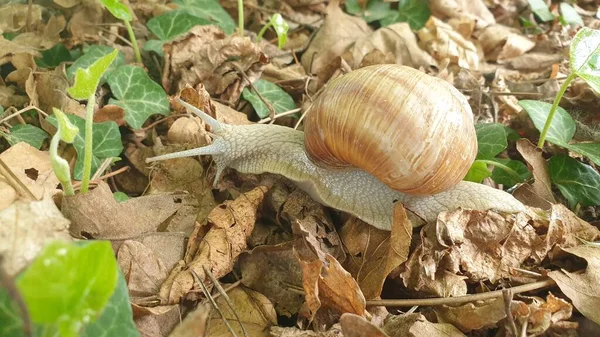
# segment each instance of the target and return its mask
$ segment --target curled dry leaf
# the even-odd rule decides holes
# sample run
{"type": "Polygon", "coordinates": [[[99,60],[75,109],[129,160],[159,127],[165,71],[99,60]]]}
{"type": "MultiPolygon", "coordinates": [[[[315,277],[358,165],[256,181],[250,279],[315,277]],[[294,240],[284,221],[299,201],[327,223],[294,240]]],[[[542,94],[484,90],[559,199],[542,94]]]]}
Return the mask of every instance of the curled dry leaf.
{"type": "Polygon", "coordinates": [[[418,31],[417,34],[424,49],[428,51],[440,64],[442,61],[447,60],[451,63],[470,70],[478,70],[481,59],[480,54],[481,53],[473,43],[454,30],[451,26],[432,16],[427,22],[424,28],[418,31]]]}
{"type": "Polygon", "coordinates": [[[552,203],[556,202],[554,198],[551,186],[551,182],[546,161],[543,157],[543,151],[533,144],[526,138],[521,138],[516,142],[517,149],[521,154],[529,166],[534,178],[532,185],[534,193],[542,199],[542,201],[536,201],[534,205],[531,206],[547,206],[542,209],[549,209],[552,203]],[[545,205],[544,205],[543,201],[546,201],[545,205]]]}
{"type": "Polygon", "coordinates": [[[344,313],[340,318],[340,324],[345,337],[388,337],[388,335],[376,326],[365,319],[364,317],[357,315],[349,313],[344,313]]]}
{"type": "Polygon", "coordinates": [[[181,323],[182,312],[178,305],[147,307],[142,307],[132,303],[132,308],[135,324],[142,337],[167,337],[175,327],[181,323]]]}
{"type": "Polygon", "coordinates": [[[32,201],[18,200],[8,207],[0,211],[0,255],[4,257],[2,266],[8,275],[14,276],[31,263],[45,244],[55,240],[68,241],[72,240],[68,233],[69,222],[56,206],[49,195],[39,201],[32,201]]]}
{"type": "Polygon", "coordinates": [[[52,48],[55,45],[60,42],[60,34],[66,26],[66,21],[64,16],[51,16],[46,24],[40,23],[35,27],[35,31],[23,33],[16,36],[12,41],[13,42],[22,45],[26,45],[44,50],[52,48]]]}
{"type": "Polygon", "coordinates": [[[500,24],[495,24],[484,28],[479,34],[478,40],[480,43],[485,54],[487,60],[500,62],[501,61],[514,58],[522,55],[529,51],[535,47],[535,42],[534,42],[522,35],[520,31],[500,24]]]}
{"type": "Polygon", "coordinates": [[[374,299],[380,296],[384,281],[390,272],[407,260],[412,236],[412,223],[407,219],[405,208],[398,202],[395,206],[395,218],[390,232],[377,229],[357,219],[347,222],[341,230],[340,234],[342,241],[348,252],[347,257],[343,264],[344,268],[350,272],[357,281],[366,299],[374,299]]]}
{"type": "Polygon", "coordinates": [[[255,225],[258,215],[258,209],[269,187],[259,186],[241,195],[235,200],[226,202],[213,210],[208,217],[208,223],[209,229],[199,245],[193,260],[188,265],[181,269],[175,268],[167,280],[161,287],[160,298],[163,303],[176,303],[194,287],[194,278],[189,270],[194,270],[204,282],[208,277],[203,270],[206,268],[218,279],[231,271],[237,258],[247,247],[246,239],[251,233],[255,225]]]}
{"type": "Polygon", "coordinates": [[[568,330],[574,331],[577,327],[577,322],[566,321],[571,318],[573,309],[572,305],[563,299],[557,297],[550,293],[545,300],[537,297],[531,298],[531,302],[528,306],[528,310],[526,318],[528,319],[527,333],[534,336],[539,336],[545,334],[554,335],[553,331],[559,334],[568,330]]]}
{"type": "Polygon", "coordinates": [[[17,32],[26,27],[28,17],[29,15],[30,24],[35,25],[41,21],[43,7],[37,4],[33,4],[29,5],[25,4],[11,4],[7,2],[3,2],[2,11],[0,11],[0,32],[4,33],[17,32]]]}
{"type": "Polygon", "coordinates": [[[438,306],[433,308],[439,320],[451,324],[465,333],[486,327],[492,327],[507,316],[505,308],[505,303],[503,298],[496,298],[488,300],[473,302],[458,306],[438,306]]]}
{"type": "Polygon", "coordinates": [[[302,268],[304,289],[306,302],[306,318],[322,322],[329,326],[334,323],[330,314],[339,315],[343,313],[352,313],[362,316],[366,315],[366,302],[358,284],[333,256],[322,251],[315,237],[305,230],[300,222],[296,221],[292,226],[296,237],[294,244],[294,252],[300,262],[302,268]]]}
{"type": "Polygon", "coordinates": [[[111,104],[107,104],[102,107],[95,112],[94,117],[94,123],[99,123],[107,121],[114,121],[117,125],[121,126],[125,126],[125,111],[122,107],[115,105],[111,104]]]}
{"type": "Polygon", "coordinates": [[[71,234],[75,237],[83,237],[99,239],[126,239],[138,236],[145,233],[157,231],[161,228],[187,228],[193,226],[196,218],[197,202],[192,196],[184,193],[176,193],[144,196],[130,199],[120,203],[116,201],[109,187],[105,182],[101,181],[96,188],[85,194],[77,194],[73,196],[64,196],[62,204],[63,215],[72,221],[70,229],[71,234]]]}
{"type": "Polygon", "coordinates": [[[173,331],[169,335],[169,337],[190,337],[205,336],[206,332],[206,326],[207,322],[210,312],[210,308],[208,304],[203,305],[198,305],[192,312],[187,315],[181,324],[177,325],[173,331]]]}
{"type": "Polygon", "coordinates": [[[81,104],[68,96],[66,91],[70,85],[67,79],[63,64],[51,71],[36,71],[31,75],[26,84],[26,90],[33,103],[44,111],[52,111],[53,106],[62,110],[79,116],[85,119],[85,105],[81,104]]]}
{"type": "MultiPolygon", "coordinates": [[[[245,336],[244,331],[240,325],[242,324],[249,336],[268,336],[268,328],[277,324],[277,317],[272,304],[264,295],[249,289],[244,289],[238,287],[229,291],[227,294],[232,303],[232,307],[229,306],[223,296],[216,299],[216,303],[223,313],[225,320],[226,318],[237,336],[245,336]],[[236,312],[237,316],[232,313],[232,310],[236,312]]],[[[232,335],[222,318],[216,312],[212,312],[207,331],[206,336],[223,337],[228,337],[232,335]]]]}
{"type": "Polygon", "coordinates": [[[231,102],[237,102],[242,91],[248,84],[233,64],[238,66],[248,77],[253,82],[261,76],[263,66],[268,63],[268,59],[258,46],[248,37],[241,37],[237,34],[228,36],[219,28],[215,26],[196,26],[189,31],[189,33],[163,46],[165,61],[162,83],[167,92],[179,91],[188,86],[195,87],[202,82],[210,95],[231,102]]]}
{"type": "Polygon", "coordinates": [[[496,22],[494,16],[490,11],[482,0],[430,0],[429,5],[432,14],[439,18],[447,17],[459,20],[462,19],[467,19],[473,21],[478,29],[480,29],[496,22]]]}
{"type": "Polygon", "coordinates": [[[464,337],[465,335],[455,327],[453,325],[445,323],[435,323],[429,322],[421,313],[412,313],[397,316],[391,315],[387,317],[382,328],[383,331],[391,337],[421,337],[425,336],[430,337],[464,337]]]}
{"type": "Polygon", "coordinates": [[[588,263],[585,272],[581,273],[574,273],[566,271],[553,271],[548,274],[557,284],[561,290],[573,303],[576,308],[585,316],[596,323],[600,325],[600,312],[597,305],[600,301],[600,294],[598,291],[598,284],[600,284],[600,248],[590,245],[581,245],[575,247],[567,248],[563,248],[564,251],[584,259],[588,263]]]}
{"type": "Polygon", "coordinates": [[[128,240],[123,243],[118,250],[117,259],[122,272],[127,275],[129,294],[135,304],[137,298],[149,297],[157,294],[160,286],[165,280],[168,274],[168,270],[158,256],[149,248],[139,242],[128,240]]]}
{"type": "Polygon", "coordinates": [[[69,22],[69,30],[71,34],[70,43],[72,45],[78,45],[87,41],[99,41],[104,34],[103,29],[103,20],[104,8],[100,2],[92,1],[85,1],[72,16],[69,22]]]}

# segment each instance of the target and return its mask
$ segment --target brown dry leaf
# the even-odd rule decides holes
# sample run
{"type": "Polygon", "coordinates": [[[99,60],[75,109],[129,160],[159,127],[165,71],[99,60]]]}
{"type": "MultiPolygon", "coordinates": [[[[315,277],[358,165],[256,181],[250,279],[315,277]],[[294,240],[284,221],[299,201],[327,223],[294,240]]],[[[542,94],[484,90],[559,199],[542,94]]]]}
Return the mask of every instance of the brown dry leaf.
{"type": "MultiPolygon", "coordinates": [[[[316,238],[310,233],[304,229],[303,225],[299,220],[293,223],[293,230],[296,237],[294,244],[294,252],[301,264],[303,276],[303,284],[308,312],[308,319],[312,321],[319,312],[331,311],[335,314],[352,313],[362,316],[366,315],[366,306],[365,299],[358,284],[333,256],[322,251],[316,238]]],[[[331,318],[327,313],[327,317],[319,317],[331,325],[331,318]]]]}
{"type": "Polygon", "coordinates": [[[338,1],[331,1],[327,9],[327,16],[323,24],[302,56],[301,62],[307,73],[318,74],[330,63],[337,57],[341,55],[355,42],[361,38],[368,36],[372,31],[363,19],[346,14],[340,9],[338,1]]]}
{"type": "Polygon", "coordinates": [[[301,64],[293,64],[284,68],[280,68],[272,64],[268,64],[263,71],[262,77],[261,78],[271,82],[275,83],[291,95],[300,97],[304,93],[307,77],[306,71],[304,69],[301,64]]]}
{"type": "Polygon", "coordinates": [[[167,281],[161,286],[160,298],[163,303],[176,303],[192,289],[195,283],[190,270],[194,270],[203,281],[209,277],[205,275],[204,268],[206,268],[218,279],[231,271],[238,256],[245,250],[247,245],[246,240],[253,230],[258,214],[258,208],[268,190],[266,186],[259,186],[232,201],[227,201],[218,207],[214,208],[208,217],[208,223],[209,229],[200,244],[193,260],[181,271],[173,270],[167,281]]]}
{"type": "Polygon", "coordinates": [[[388,337],[388,335],[376,326],[368,321],[364,317],[349,313],[344,313],[340,318],[340,324],[345,337],[388,337]]]}
{"type": "Polygon", "coordinates": [[[181,321],[182,313],[178,305],[149,307],[141,307],[132,303],[134,321],[137,329],[143,337],[167,337],[176,326],[180,325],[181,321]]]}
{"type": "Polygon", "coordinates": [[[407,260],[412,236],[412,224],[408,219],[404,208],[400,202],[394,205],[395,217],[392,225],[391,232],[377,229],[359,220],[354,220],[346,223],[339,234],[348,252],[347,260],[343,263],[344,268],[350,272],[357,281],[366,299],[374,299],[380,296],[384,281],[390,272],[407,260]]]}
{"type": "Polygon", "coordinates": [[[76,6],[82,3],[83,0],[53,0],[53,2],[60,6],[64,8],[71,8],[76,6]]]}
{"type": "Polygon", "coordinates": [[[443,323],[435,323],[429,322],[421,313],[413,313],[397,316],[391,315],[387,317],[382,328],[383,331],[391,337],[421,337],[425,336],[430,337],[466,337],[463,333],[451,324],[443,323]]]}
{"type": "Polygon", "coordinates": [[[535,47],[535,43],[521,34],[520,30],[498,24],[488,26],[478,33],[478,40],[481,45],[486,57],[486,60],[499,62],[505,60],[514,58],[522,55],[529,51],[535,47]]]}
{"type": "Polygon", "coordinates": [[[192,312],[187,315],[181,324],[177,325],[173,331],[169,335],[169,337],[192,337],[205,336],[206,332],[206,327],[208,318],[210,313],[210,309],[209,305],[198,305],[192,312]]]}
{"type": "Polygon", "coordinates": [[[28,80],[26,88],[27,93],[32,100],[32,104],[47,112],[52,111],[53,106],[64,111],[64,112],[77,115],[83,118],[85,117],[85,105],[81,104],[68,96],[66,91],[70,86],[69,82],[66,77],[65,69],[63,64],[50,71],[37,71],[28,80]]]}
{"type": "Polygon", "coordinates": [[[100,2],[92,1],[85,1],[72,16],[69,22],[69,31],[71,35],[69,44],[75,46],[87,41],[99,41],[104,34],[103,29],[103,17],[104,9],[100,2]]]}
{"type": "MultiPolygon", "coordinates": [[[[529,311],[527,317],[528,320],[527,333],[533,336],[539,336],[544,334],[555,335],[552,330],[556,329],[557,334],[565,333],[565,330],[572,330],[573,334],[577,328],[578,323],[566,321],[572,317],[573,306],[565,300],[556,297],[551,293],[547,296],[546,301],[540,298],[534,297],[528,307],[529,311]]],[[[597,304],[594,310],[597,311],[597,304]]]]}
{"type": "MultiPolygon", "coordinates": [[[[5,108],[14,107],[19,107],[23,106],[29,102],[29,98],[27,96],[16,94],[14,87],[9,87],[0,85],[0,106],[5,108]]],[[[7,113],[6,109],[4,113],[7,113]]],[[[0,42],[1,45],[1,39],[0,42]]]]}
{"type": "Polygon", "coordinates": [[[8,207],[13,204],[17,197],[17,191],[9,184],[7,182],[6,178],[0,175],[0,211],[8,207]]]}
{"type": "Polygon", "coordinates": [[[506,317],[505,303],[503,298],[496,298],[490,300],[473,302],[458,306],[437,306],[433,308],[439,320],[451,324],[465,333],[471,331],[493,326],[506,317]]]}
{"type": "Polygon", "coordinates": [[[8,40],[0,35],[0,65],[10,62],[11,56],[16,54],[25,53],[30,54],[36,57],[40,57],[41,55],[36,48],[27,44],[19,43],[12,40],[8,40]]]}
{"type": "Polygon", "coordinates": [[[343,57],[353,70],[365,65],[369,54],[376,51],[385,56],[385,59],[378,62],[369,62],[370,64],[381,63],[393,63],[405,65],[414,68],[418,68],[422,67],[426,69],[433,65],[437,66],[437,62],[426,52],[420,48],[415,35],[407,23],[397,23],[383,27],[368,35],[360,38],[348,49],[348,53],[352,57],[343,57]]]}
{"type": "Polygon", "coordinates": [[[62,208],[63,213],[72,223],[70,229],[71,234],[75,237],[83,237],[99,239],[129,239],[145,233],[172,228],[174,232],[179,228],[185,228],[193,226],[196,218],[197,204],[193,196],[183,193],[175,193],[137,197],[120,203],[115,200],[109,186],[105,182],[101,181],[98,186],[87,193],[63,197],[62,208]]]}
{"type": "MultiPolygon", "coordinates": [[[[543,157],[543,151],[538,148],[527,139],[525,138],[521,138],[516,143],[517,149],[521,154],[529,166],[535,180],[532,185],[534,191],[537,195],[548,203],[556,203],[552,192],[551,183],[546,161],[543,157]]],[[[544,209],[550,209],[548,207],[544,209]]]]}
{"type": "Polygon", "coordinates": [[[298,290],[302,288],[302,271],[298,261],[293,252],[293,244],[289,242],[284,244],[272,246],[260,246],[254,249],[249,253],[242,254],[239,261],[243,284],[248,287],[259,292],[269,298],[274,305],[278,315],[290,317],[297,314],[302,305],[304,298],[298,290]]]}
{"type": "Polygon", "coordinates": [[[5,78],[6,82],[12,82],[17,83],[20,87],[24,87],[27,80],[33,71],[35,71],[37,67],[34,60],[33,56],[31,54],[23,53],[15,54],[11,57],[11,62],[15,68],[15,70],[8,74],[5,78]]]}
{"type": "Polygon", "coordinates": [[[481,59],[480,52],[475,45],[471,41],[467,40],[460,34],[454,30],[451,26],[432,16],[427,22],[424,28],[418,31],[417,34],[421,42],[422,47],[430,53],[438,62],[442,63],[442,61],[447,60],[451,63],[470,70],[478,70],[481,59]]]}
{"type": "Polygon", "coordinates": [[[345,337],[338,323],[326,331],[317,331],[300,329],[295,327],[272,327],[269,332],[271,337],[345,337]]]}
{"type": "Polygon", "coordinates": [[[600,312],[598,309],[598,303],[600,303],[600,292],[598,292],[598,286],[600,283],[600,248],[590,245],[582,245],[574,247],[562,249],[565,251],[586,260],[587,266],[584,273],[574,273],[563,270],[550,272],[548,276],[554,280],[565,295],[569,297],[575,307],[585,316],[596,323],[600,325],[600,312]]]}
{"type": "Polygon", "coordinates": [[[130,240],[138,242],[150,249],[164,265],[168,273],[171,270],[180,262],[184,255],[185,250],[188,237],[184,233],[178,232],[151,232],[140,235],[134,238],[122,240],[110,240],[114,251],[116,252],[120,249],[121,245],[130,240]]]}
{"type": "Polygon", "coordinates": [[[248,37],[241,37],[237,34],[228,36],[219,28],[215,26],[196,26],[189,31],[189,33],[163,46],[165,61],[162,83],[167,92],[174,92],[179,91],[188,86],[195,87],[202,83],[210,95],[232,103],[237,101],[247,83],[239,73],[234,64],[244,71],[252,83],[260,77],[264,65],[268,63],[268,59],[258,46],[248,37]]]}
{"type": "Polygon", "coordinates": [[[139,242],[127,240],[119,248],[117,256],[118,263],[128,282],[129,293],[133,302],[136,302],[136,298],[153,296],[157,294],[161,285],[165,280],[169,271],[152,249],[139,242]]]}
{"type": "Polygon", "coordinates": [[[0,254],[3,258],[3,267],[8,275],[13,276],[17,274],[32,262],[44,245],[54,240],[71,241],[68,231],[69,222],[55,205],[51,197],[47,196],[40,201],[32,201],[18,200],[8,207],[0,211],[0,254]]]}
{"type": "Polygon", "coordinates": [[[26,4],[8,4],[2,6],[2,10],[0,12],[0,33],[17,32],[26,26],[28,14],[29,16],[31,25],[36,25],[42,20],[42,6],[35,4],[28,5],[26,4]]]}
{"type": "Polygon", "coordinates": [[[527,71],[544,70],[550,68],[554,63],[559,63],[565,59],[564,55],[560,53],[548,53],[530,52],[514,58],[505,61],[506,65],[513,69],[527,71]]]}
{"type": "MultiPolygon", "coordinates": [[[[277,317],[272,304],[264,295],[249,289],[244,289],[240,286],[228,292],[229,299],[231,300],[233,308],[229,307],[224,297],[220,297],[216,299],[217,305],[221,310],[236,334],[238,336],[245,336],[240,325],[241,323],[250,337],[268,336],[268,328],[277,324],[277,317]],[[234,310],[238,315],[237,318],[230,310],[234,310]]],[[[207,336],[221,337],[228,337],[232,335],[220,316],[216,313],[213,313],[208,323],[207,336]]]]}
{"type": "Polygon", "coordinates": [[[474,22],[477,28],[479,29],[496,23],[494,16],[490,11],[482,0],[431,0],[428,4],[433,15],[441,19],[447,17],[458,20],[467,19],[474,22]]]}
{"type": "Polygon", "coordinates": [[[0,176],[3,175],[11,180],[11,185],[19,191],[21,198],[29,199],[32,197],[39,201],[46,195],[52,196],[58,192],[59,182],[54,173],[48,152],[39,150],[24,142],[20,142],[9,148],[0,155],[0,159],[10,171],[6,173],[0,165],[0,176]],[[18,179],[18,187],[16,181],[12,181],[12,179],[18,179]],[[20,190],[21,187],[27,190],[20,190]]]}
{"type": "Polygon", "coordinates": [[[34,32],[30,32],[22,33],[15,37],[12,41],[13,42],[20,45],[27,45],[39,49],[49,49],[60,42],[60,34],[66,26],[66,21],[64,16],[51,16],[46,24],[42,23],[38,24],[34,32]]]}
{"type": "Polygon", "coordinates": [[[113,121],[119,126],[124,126],[125,122],[124,118],[125,116],[125,112],[123,108],[116,105],[109,104],[105,105],[94,113],[94,123],[99,123],[107,121],[113,121]]]}

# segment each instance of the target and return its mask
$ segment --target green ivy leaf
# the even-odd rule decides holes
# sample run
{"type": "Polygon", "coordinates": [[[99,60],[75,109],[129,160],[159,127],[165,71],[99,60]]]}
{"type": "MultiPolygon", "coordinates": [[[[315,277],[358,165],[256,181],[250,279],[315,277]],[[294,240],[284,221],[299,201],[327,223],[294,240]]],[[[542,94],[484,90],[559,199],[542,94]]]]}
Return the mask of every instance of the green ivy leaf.
{"type": "Polygon", "coordinates": [[[16,285],[24,299],[32,322],[39,324],[57,324],[62,335],[76,335],[82,326],[97,319],[115,290],[118,277],[118,267],[110,242],[104,241],[98,241],[90,242],[81,246],[70,243],[55,241],[44,247],[38,256],[22,275],[16,280],[16,285]]]}
{"type": "Polygon", "coordinates": [[[470,168],[463,180],[480,183],[486,178],[491,176],[491,172],[487,167],[486,163],[475,161],[470,168]]]}
{"type": "Polygon", "coordinates": [[[508,173],[503,169],[499,167],[495,167],[492,172],[491,177],[496,183],[501,184],[508,188],[525,181],[531,177],[531,173],[523,162],[515,160],[498,158],[495,158],[491,161],[497,162],[506,166],[510,168],[516,172],[519,177],[518,181],[513,175],[508,173]]]}
{"type": "Polygon", "coordinates": [[[350,0],[345,2],[346,11],[351,14],[357,16],[361,16],[365,21],[369,23],[373,22],[378,21],[390,15],[396,14],[394,10],[392,10],[389,2],[385,2],[381,0],[373,0],[369,1],[365,9],[363,9],[357,0],[350,0]]]}
{"type": "MultiPolygon", "coordinates": [[[[572,117],[568,113],[567,111],[560,107],[558,107],[555,114],[547,134],[547,140],[557,145],[565,147],[572,138],[576,129],[576,125],[572,117]]],[[[526,110],[533,122],[536,128],[541,132],[543,129],[552,105],[548,103],[534,100],[522,100],[517,102],[526,110]]]]}
{"type": "Polygon", "coordinates": [[[551,158],[548,162],[548,168],[551,180],[559,189],[563,195],[568,200],[571,207],[575,207],[578,203],[582,206],[591,206],[600,205],[600,174],[590,166],[582,163],[566,155],[559,155],[551,158]]]}
{"type": "Polygon", "coordinates": [[[578,143],[574,144],[570,144],[566,147],[570,150],[577,153],[581,154],[587,157],[595,163],[595,164],[600,166],[600,144],[594,143],[578,143]]]}
{"type": "Polygon", "coordinates": [[[74,99],[87,99],[96,92],[98,86],[103,75],[117,56],[118,52],[117,50],[113,50],[112,52],[100,58],[86,68],[81,68],[77,69],[73,86],[68,88],[67,91],[74,99]]]}
{"type": "Polygon", "coordinates": [[[550,11],[544,0],[528,0],[529,4],[532,11],[539,19],[545,22],[554,20],[555,17],[550,11]]]}
{"type": "Polygon", "coordinates": [[[481,124],[476,124],[475,127],[478,145],[478,150],[477,159],[491,159],[502,152],[507,148],[507,133],[504,125],[497,123],[485,123],[481,124]]]}
{"type": "Polygon", "coordinates": [[[382,26],[387,26],[397,22],[408,22],[412,30],[418,30],[424,27],[431,14],[427,1],[419,0],[400,0],[398,3],[398,10],[383,18],[380,22],[382,26]]]}
{"type": "Polygon", "coordinates": [[[119,202],[123,202],[129,200],[129,196],[123,192],[118,191],[113,193],[113,197],[119,202]]]}
{"type": "Polygon", "coordinates": [[[62,44],[58,43],[51,48],[40,52],[42,58],[36,58],[35,61],[37,66],[41,68],[54,68],[58,66],[63,62],[69,62],[73,61],[70,51],[62,44]]]}
{"type": "MultiPolygon", "coordinates": [[[[291,96],[277,85],[265,80],[260,79],[253,83],[254,88],[259,91],[264,98],[266,100],[272,105],[276,113],[279,113],[291,110],[295,108],[295,104],[291,96]]],[[[259,117],[262,118],[269,116],[269,110],[262,100],[253,92],[249,88],[245,88],[242,93],[243,98],[250,102],[259,117]]]]}
{"type": "Polygon", "coordinates": [[[132,14],[127,6],[118,0],[100,0],[101,2],[111,13],[114,16],[118,19],[129,22],[133,20],[132,14]]]}
{"type": "Polygon", "coordinates": [[[583,27],[577,33],[572,42],[570,50],[570,62],[572,70],[580,77],[584,79],[592,89],[598,93],[600,93],[600,30],[596,30],[585,27],[583,27]]]}
{"type": "MultiPolygon", "coordinates": [[[[148,21],[147,25],[148,29],[158,37],[162,41],[167,41],[187,32],[196,25],[209,25],[212,23],[206,19],[192,15],[183,10],[174,10],[153,18],[148,21]]],[[[161,46],[161,53],[162,51],[162,44],[161,46]]]]}
{"type": "Polygon", "coordinates": [[[561,18],[564,22],[564,23],[568,25],[569,24],[582,26],[584,25],[583,21],[581,17],[573,7],[569,4],[565,2],[561,2],[560,5],[561,18]]]}
{"type": "Polygon", "coordinates": [[[12,127],[9,134],[1,134],[8,142],[12,146],[20,142],[25,142],[34,147],[40,149],[45,139],[49,138],[49,135],[43,130],[35,126],[27,124],[25,125],[17,124],[12,127]]]}
{"type": "Polygon", "coordinates": [[[143,124],[151,115],[156,114],[167,115],[169,112],[169,103],[165,92],[160,85],[155,82],[139,67],[129,65],[125,65],[112,72],[107,80],[113,95],[116,99],[111,98],[108,104],[114,104],[122,107],[125,111],[125,120],[132,128],[137,129],[141,128],[143,124]]]}
{"type": "MultiPolygon", "coordinates": [[[[112,121],[98,123],[94,123],[92,139],[93,143],[92,174],[93,175],[103,160],[109,158],[118,157],[123,149],[120,132],[116,123],[112,121]]],[[[67,116],[70,122],[80,130],[73,140],[73,145],[78,155],[74,170],[74,178],[78,180],[82,180],[83,160],[85,150],[85,119],[69,113],[67,116]]],[[[57,123],[56,117],[50,115],[46,120],[52,125],[56,127],[57,123]]]]}
{"type": "Polygon", "coordinates": [[[179,5],[181,10],[198,17],[208,20],[217,25],[224,30],[226,34],[232,34],[236,28],[236,24],[234,21],[224,8],[215,0],[174,0],[173,3],[179,5]]]}
{"type": "Polygon", "coordinates": [[[153,52],[157,54],[159,56],[164,57],[163,48],[163,46],[166,41],[152,39],[147,41],[144,45],[143,50],[149,52],[153,52]]]}
{"type": "MultiPolygon", "coordinates": [[[[78,69],[83,68],[87,68],[99,59],[113,52],[115,49],[111,47],[100,45],[95,45],[90,47],[85,51],[84,55],[79,58],[68,68],[66,72],[70,81],[72,79],[78,69]]],[[[124,64],[124,56],[120,51],[117,57],[111,64],[103,76],[103,78],[107,76],[110,72],[114,70],[119,66],[124,64]]]]}

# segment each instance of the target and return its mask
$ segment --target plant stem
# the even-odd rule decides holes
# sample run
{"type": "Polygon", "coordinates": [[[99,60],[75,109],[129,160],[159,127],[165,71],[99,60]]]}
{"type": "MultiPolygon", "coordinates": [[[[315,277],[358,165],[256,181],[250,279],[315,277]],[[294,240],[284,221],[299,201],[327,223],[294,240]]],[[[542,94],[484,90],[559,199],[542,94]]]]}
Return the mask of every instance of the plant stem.
{"type": "Polygon", "coordinates": [[[93,135],[93,119],[95,100],[95,91],[88,99],[86,108],[85,129],[85,148],[83,170],[83,175],[80,192],[82,193],[87,193],[89,185],[91,174],[92,165],[93,135]]]}
{"type": "Polygon", "coordinates": [[[244,36],[244,15],[243,0],[238,0],[238,29],[240,36],[244,36]]]}
{"type": "Polygon", "coordinates": [[[485,160],[479,159],[481,160],[476,160],[476,162],[479,162],[494,166],[503,170],[518,182],[520,182],[524,180],[519,176],[517,172],[511,168],[501,163],[491,160],[485,160]]]}
{"type": "Polygon", "coordinates": [[[129,21],[124,20],[125,25],[127,29],[129,37],[133,47],[136,59],[136,62],[141,64],[142,63],[142,59],[136,39],[131,25],[129,21]]]}
{"type": "Polygon", "coordinates": [[[267,30],[272,24],[270,21],[265,25],[264,25],[262,29],[259,32],[257,36],[257,41],[260,41],[267,30]]]}
{"type": "Polygon", "coordinates": [[[66,169],[65,172],[58,172],[63,170],[59,162],[61,158],[59,156],[57,151],[59,144],[60,138],[57,131],[56,135],[52,137],[49,150],[50,155],[52,162],[53,167],[55,174],[59,180],[63,188],[63,194],[66,196],[71,196],[75,194],[74,189],[70,178],[65,177],[69,175],[68,164],[65,162],[66,169]]]}
{"type": "Polygon", "coordinates": [[[545,142],[546,137],[553,118],[556,111],[558,107],[560,101],[566,90],[572,81],[577,77],[577,73],[571,73],[565,80],[556,96],[550,111],[543,129],[540,135],[540,138],[537,145],[538,148],[542,148],[545,142]]]}

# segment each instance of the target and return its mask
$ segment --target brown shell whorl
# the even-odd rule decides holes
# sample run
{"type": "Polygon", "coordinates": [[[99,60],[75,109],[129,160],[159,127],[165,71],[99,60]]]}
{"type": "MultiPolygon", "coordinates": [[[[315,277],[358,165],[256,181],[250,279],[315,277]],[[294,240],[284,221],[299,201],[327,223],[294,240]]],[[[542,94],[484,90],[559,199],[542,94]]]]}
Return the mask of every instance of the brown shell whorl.
{"type": "Polygon", "coordinates": [[[478,152],[472,112],[465,97],[449,83],[406,66],[389,64],[365,67],[332,80],[310,107],[305,122],[305,145],[309,158],[319,165],[333,167],[355,166],[369,172],[395,190],[410,194],[434,194],[448,189],[463,179],[478,152]]]}

